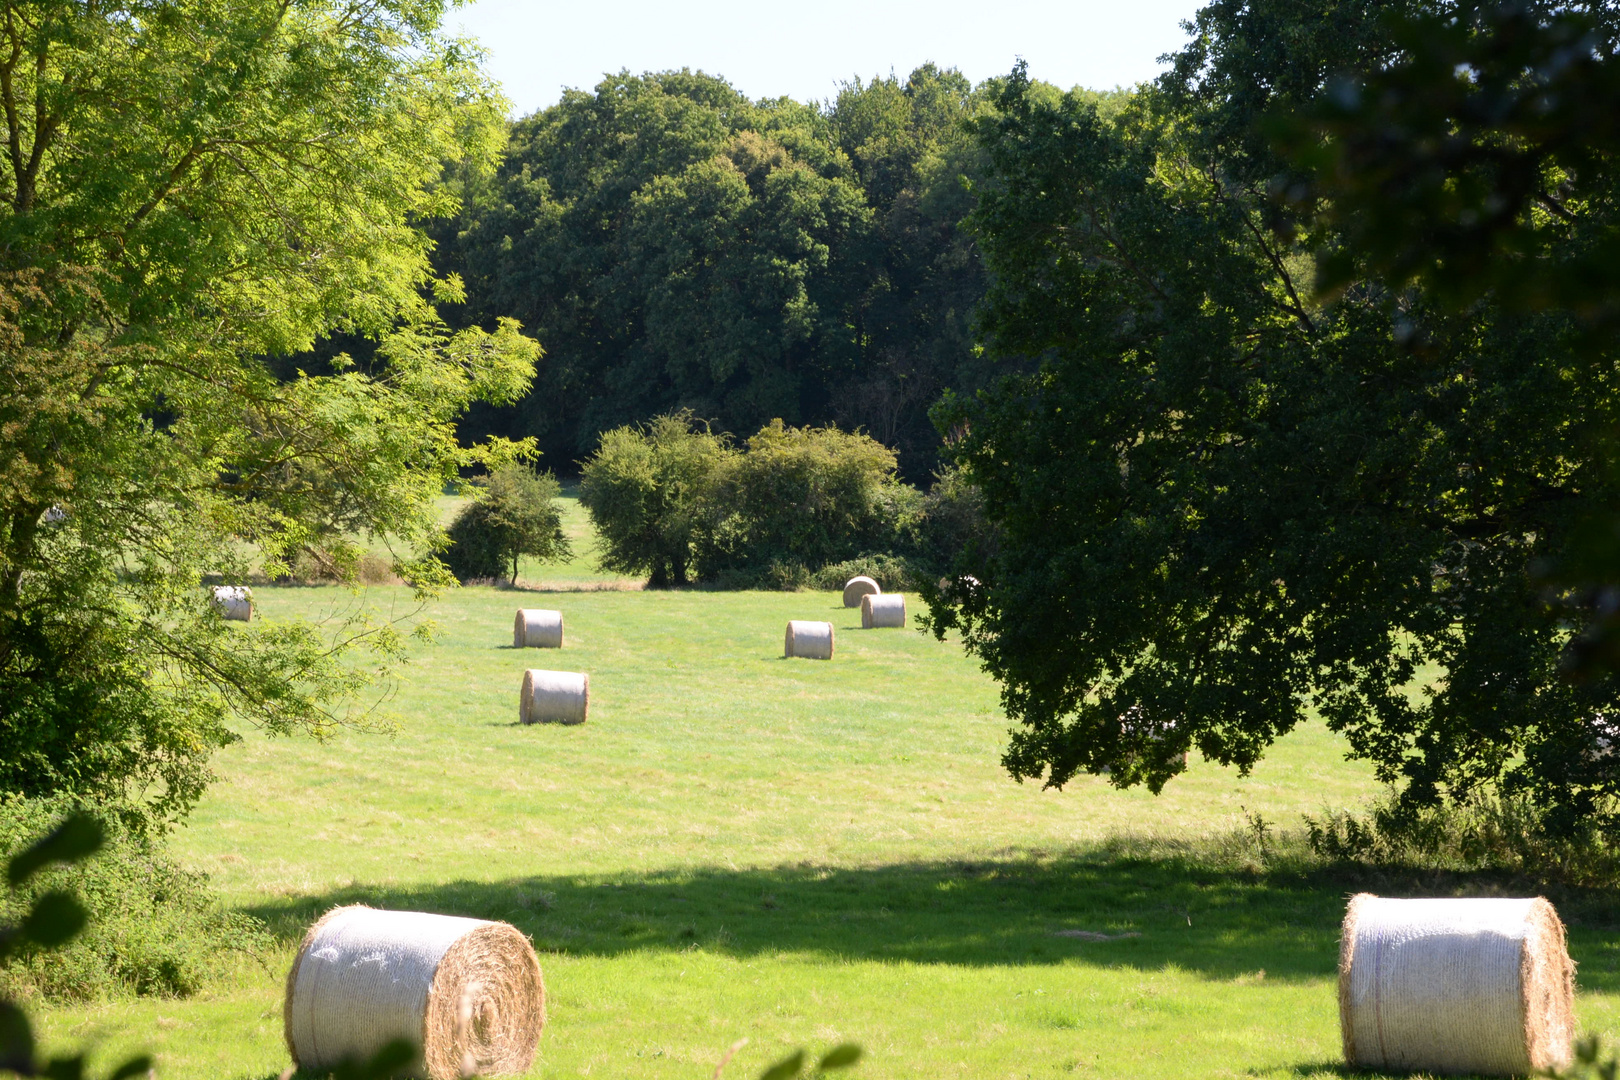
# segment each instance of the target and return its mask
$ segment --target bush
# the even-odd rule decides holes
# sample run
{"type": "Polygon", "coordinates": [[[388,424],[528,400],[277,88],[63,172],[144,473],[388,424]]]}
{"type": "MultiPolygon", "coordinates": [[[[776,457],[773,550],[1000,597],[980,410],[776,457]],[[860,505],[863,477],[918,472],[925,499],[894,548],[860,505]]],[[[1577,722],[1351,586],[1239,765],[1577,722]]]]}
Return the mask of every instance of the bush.
{"type": "Polygon", "coordinates": [[[841,590],[850,578],[862,575],[873,578],[885,592],[904,591],[917,588],[912,565],[908,559],[886,553],[875,553],[821,567],[808,577],[809,587],[820,590],[841,590]]]}
{"type": "Polygon", "coordinates": [[[503,465],[476,482],[482,490],[478,498],[463,508],[449,529],[450,544],[444,557],[452,572],[462,581],[503,577],[516,582],[519,558],[525,554],[545,562],[566,559],[573,553],[561,525],[561,512],[555,501],[561,490],[551,473],[539,474],[520,464],[503,465]]]}
{"type": "Polygon", "coordinates": [[[775,419],[748,440],[745,452],[728,459],[712,485],[710,504],[713,522],[707,533],[709,545],[700,555],[700,569],[706,579],[726,574],[745,579],[751,574],[761,582],[791,580],[793,567],[816,569],[855,558],[864,552],[899,550],[906,542],[906,531],[920,514],[922,493],[895,479],[895,453],[865,434],[844,432],[834,428],[791,428],[775,419]]]}
{"type": "Polygon", "coordinates": [[[617,428],[602,434],[596,453],[584,463],[579,498],[591,516],[603,547],[601,567],[612,572],[648,575],[651,588],[687,585],[698,546],[709,544],[708,533],[714,518],[708,502],[715,479],[734,455],[725,438],[699,425],[689,410],[658,417],[645,426],[617,428]]]}
{"type": "MultiPolygon", "coordinates": [[[[0,996],[15,998],[36,995],[75,1000],[98,998],[117,992],[167,996],[188,996],[224,966],[258,957],[272,942],[264,926],[252,917],[224,909],[209,888],[205,876],[182,868],[154,839],[141,837],[119,823],[117,814],[100,813],[109,839],[99,854],[81,865],[46,869],[0,902],[0,924],[15,924],[39,895],[56,888],[74,892],[93,915],[86,929],[67,946],[51,951],[26,947],[0,967],[0,996]]],[[[0,796],[0,859],[7,858],[47,831],[74,805],[70,800],[0,796]]]]}
{"type": "Polygon", "coordinates": [[[948,469],[939,473],[924,500],[914,530],[914,547],[910,561],[919,581],[933,581],[941,577],[966,573],[985,579],[984,565],[996,555],[997,534],[985,517],[983,495],[959,469],[948,469]]]}
{"type": "Polygon", "coordinates": [[[1455,871],[1500,871],[1546,883],[1609,888],[1620,882],[1620,851],[1607,842],[1596,823],[1574,835],[1566,835],[1563,827],[1548,828],[1547,810],[1526,797],[1477,794],[1461,803],[1415,808],[1391,795],[1361,815],[1336,810],[1319,818],[1305,817],[1309,847],[1316,855],[1336,863],[1383,868],[1455,871]]]}

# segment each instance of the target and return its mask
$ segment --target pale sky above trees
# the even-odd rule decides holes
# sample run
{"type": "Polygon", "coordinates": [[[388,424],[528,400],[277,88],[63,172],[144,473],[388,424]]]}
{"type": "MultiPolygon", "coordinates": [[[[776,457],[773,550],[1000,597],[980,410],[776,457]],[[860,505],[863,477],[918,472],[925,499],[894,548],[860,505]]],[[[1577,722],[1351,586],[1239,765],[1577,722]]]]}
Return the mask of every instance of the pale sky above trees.
{"type": "Polygon", "coordinates": [[[1078,85],[1099,89],[1139,82],[1158,73],[1157,57],[1180,48],[1186,37],[1178,24],[1196,11],[1196,0],[1005,0],[995,5],[948,0],[922,8],[895,0],[830,0],[812,7],[717,0],[672,5],[661,0],[625,0],[610,4],[553,5],[524,0],[479,0],[449,14],[445,24],[478,38],[489,51],[488,70],[499,79],[519,116],[556,102],[565,86],[590,90],[606,72],[627,68],[633,72],[690,67],[721,75],[751,98],[787,95],[803,101],[833,97],[840,82],[893,72],[902,78],[925,60],[958,69],[975,81],[1009,72],[1018,57],[1028,61],[1031,76],[1066,87],[1078,85]]]}

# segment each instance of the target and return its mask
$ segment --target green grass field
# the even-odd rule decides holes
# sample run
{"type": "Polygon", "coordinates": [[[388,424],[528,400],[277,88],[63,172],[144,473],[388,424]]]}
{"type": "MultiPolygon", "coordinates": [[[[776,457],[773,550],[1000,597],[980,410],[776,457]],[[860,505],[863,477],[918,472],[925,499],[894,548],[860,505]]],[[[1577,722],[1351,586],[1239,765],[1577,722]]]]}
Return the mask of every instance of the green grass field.
{"type": "MultiPolygon", "coordinates": [[[[858,1041],[868,1054],[853,1075],[867,1077],[1302,1077],[1339,1075],[1334,970],[1344,895],[1359,888],[1441,892],[1489,887],[1445,878],[1402,883],[1265,867],[1246,815],[1293,828],[1300,814],[1359,804],[1375,792],[1367,768],[1343,761],[1341,741],[1317,726],[1294,733],[1248,779],[1199,760],[1158,798],[1085,778],[1059,793],[1010,782],[998,761],[1006,730],[995,687],[957,645],[908,630],[864,631],[833,594],[520,590],[469,587],[435,605],[441,641],[417,649],[390,705],[402,719],[397,735],[346,734],[326,743],[247,736],[217,759],[221,778],[175,841],[178,853],[211,876],[226,899],[267,919],[282,945],[191,1000],[128,1000],[42,1011],[53,1044],[91,1040],[101,1063],[137,1047],[154,1050],[164,1080],[274,1077],[289,1063],[280,1036],[281,981],[303,927],[325,907],[351,901],[509,920],[535,940],[548,986],[549,1016],[533,1077],[709,1077],[731,1043],[750,1039],[723,1075],[749,1079],[790,1048],[858,1041]],[[527,665],[591,672],[591,721],[582,727],[516,725],[518,681],[527,665]],[[567,618],[568,646],[559,653],[510,648],[512,615],[517,606],[559,607],[567,618]],[[834,662],[780,659],[783,624],[792,617],[833,620],[838,636],[834,662]]],[[[1584,897],[1566,912],[1581,979],[1580,1018],[1589,1031],[1620,1027],[1620,955],[1607,897],[1584,897]]],[[[314,614],[355,600],[338,588],[258,589],[262,615],[314,614]]],[[[572,511],[581,556],[565,568],[526,567],[522,576],[548,589],[593,587],[588,535],[572,511]]],[[[379,607],[409,603],[404,589],[369,589],[379,607]]]]}

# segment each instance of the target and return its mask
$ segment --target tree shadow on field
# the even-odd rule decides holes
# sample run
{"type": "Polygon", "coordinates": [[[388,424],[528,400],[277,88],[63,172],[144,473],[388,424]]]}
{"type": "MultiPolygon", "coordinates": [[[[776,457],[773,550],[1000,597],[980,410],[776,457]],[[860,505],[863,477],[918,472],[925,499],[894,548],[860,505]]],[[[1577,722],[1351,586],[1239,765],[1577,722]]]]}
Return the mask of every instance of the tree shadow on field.
{"type": "MultiPolygon", "coordinates": [[[[1472,875],[1218,866],[1196,859],[1099,851],[1058,856],[1031,854],[970,861],[919,861],[853,868],[803,864],[757,869],[700,868],[649,874],[557,875],[404,887],[363,885],[251,908],[285,941],[296,942],[319,912],[349,902],[509,921],[530,936],[540,951],[590,956],[697,949],[734,957],[782,954],[967,966],[1079,963],[1111,968],[1178,969],[1222,980],[1262,971],[1266,980],[1327,979],[1336,973],[1339,926],[1347,895],[1361,890],[1396,896],[1533,895],[1515,882],[1472,875]]],[[[1567,890],[1553,898],[1571,927],[1571,944],[1585,990],[1620,991],[1620,952],[1611,947],[1617,914],[1613,892],[1567,890]]]]}

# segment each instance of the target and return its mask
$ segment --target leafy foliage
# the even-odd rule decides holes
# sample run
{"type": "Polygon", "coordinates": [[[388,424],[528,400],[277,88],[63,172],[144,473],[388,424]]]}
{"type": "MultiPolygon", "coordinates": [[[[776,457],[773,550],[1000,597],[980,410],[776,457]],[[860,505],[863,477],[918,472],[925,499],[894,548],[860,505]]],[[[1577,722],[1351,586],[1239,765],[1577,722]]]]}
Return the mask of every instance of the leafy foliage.
{"type": "Polygon", "coordinates": [[[895,454],[868,436],[829,428],[796,430],[774,419],[738,449],[683,412],[665,415],[640,428],[624,427],[603,434],[598,452],[584,463],[580,493],[603,542],[603,568],[625,573],[650,573],[653,588],[687,584],[693,578],[733,587],[799,588],[809,584],[811,574],[828,564],[844,562],[863,552],[893,552],[902,547],[922,495],[895,478],[895,454]]]}
{"type": "Polygon", "coordinates": [[[480,481],[483,495],[463,508],[448,530],[450,543],[444,557],[447,564],[461,580],[498,577],[504,573],[515,583],[519,557],[526,555],[545,562],[569,559],[573,552],[561,525],[561,512],[555,501],[561,489],[551,473],[537,474],[527,467],[514,462],[497,468],[480,481]]]}
{"type": "MultiPolygon", "coordinates": [[[[6,961],[17,949],[31,947],[48,949],[61,946],[84,927],[88,914],[70,894],[52,890],[36,898],[19,924],[0,926],[0,962],[6,961]]],[[[42,868],[55,862],[80,863],[99,849],[104,841],[100,824],[88,814],[81,813],[68,816],[55,828],[9,859],[6,879],[11,890],[25,883],[42,868]]],[[[31,1025],[20,1007],[10,999],[0,998],[0,1068],[22,1077],[48,1077],[54,1080],[83,1080],[84,1056],[41,1059],[37,1057],[31,1025]]],[[[108,1080],[125,1080],[149,1071],[152,1059],[144,1055],[127,1060],[110,1073],[108,1080]]]]}
{"type": "Polygon", "coordinates": [[[778,418],[749,438],[744,452],[729,458],[714,478],[709,497],[712,526],[700,558],[704,577],[760,575],[774,566],[813,569],[849,559],[861,553],[889,551],[899,547],[921,501],[920,493],[895,479],[896,454],[867,435],[830,428],[789,428],[778,418]]]}
{"type": "MultiPolygon", "coordinates": [[[[1620,320],[1620,282],[1613,228],[1613,163],[1620,146],[1615,117],[1620,101],[1620,66],[1614,58],[1618,27],[1609,9],[1549,9],[1537,5],[1466,3],[1444,12],[1419,12],[1385,22],[1400,55],[1373,72],[1344,72],[1309,110],[1271,116],[1267,124],[1294,171],[1276,185],[1282,198],[1344,239],[1321,247],[1319,285],[1330,292],[1365,274],[1398,289],[1414,283],[1453,311],[1485,300],[1519,311],[1555,311],[1572,322],[1580,363],[1609,365],[1620,320]]],[[[1620,520],[1600,509],[1575,529],[1563,550],[1546,555],[1534,569],[1552,605],[1584,624],[1563,657],[1565,671],[1578,679],[1620,668],[1620,566],[1615,556],[1620,520]]],[[[1422,350],[1427,344],[1406,326],[1410,347],[1422,350]]]]}
{"type": "Polygon", "coordinates": [[[1532,562],[1563,547],[1579,519],[1617,496],[1598,434],[1620,420],[1610,380],[1586,363],[1566,321],[1484,302],[1459,313],[1417,289],[1398,293],[1362,280],[1325,305],[1310,296],[1314,246],[1269,196],[1281,165],[1257,123],[1266,112],[1306,105],[1334,71],[1379,63],[1392,48],[1371,5],[1217,4],[1199,14],[1199,36],[1161,81],[1111,117],[1079,93],[1048,102],[1016,71],[994,116],[978,126],[993,163],[976,218],[994,280],[983,320],[991,353],[1039,360],[1039,372],[941,407],[941,426],[964,433],[951,453],[981,491],[999,549],[934,606],[935,628],[958,627],[1005,687],[1005,705],[1021,723],[1004,760],[1014,775],[1060,785],[1082,770],[1157,789],[1179,771],[1187,749],[1245,770],[1313,708],[1416,807],[1494,787],[1541,802],[1548,830],[1565,834],[1606,816],[1620,773],[1595,720],[1617,708],[1612,680],[1573,686],[1557,677],[1564,631],[1531,596],[1532,562]]]}
{"type": "Polygon", "coordinates": [[[299,552],[318,547],[344,566],[359,562],[355,533],[379,535],[402,552],[393,569],[428,593],[449,579],[431,552],[441,540],[432,500],[464,467],[508,461],[525,447],[499,443],[461,448],[453,424],[474,400],[513,401],[525,392],[539,348],[510,320],[454,333],[438,320],[429,297],[456,299],[460,282],[434,278],[419,221],[454,209],[438,180],[445,160],[488,167],[499,141],[501,104],[462,47],[438,35],[439,3],[393,0],[360,8],[254,0],[229,7],[192,0],[168,5],[9,5],[0,29],[0,103],[17,120],[0,166],[0,624],[0,737],[8,747],[0,788],[33,795],[66,790],[117,801],[159,826],[182,815],[206,785],[208,755],[232,737],[225,720],[233,713],[270,732],[316,731],[365,718],[374,681],[403,658],[399,628],[359,610],[333,624],[224,625],[200,588],[204,574],[242,582],[256,566],[279,576],[299,552]],[[329,375],[279,377],[266,357],[296,355],[338,331],[377,342],[364,368],[339,354],[329,375]]]}
{"type": "Polygon", "coordinates": [[[591,516],[602,545],[602,568],[625,574],[647,573],[654,589],[688,584],[696,548],[701,541],[707,497],[717,473],[734,453],[726,439],[697,423],[688,411],[660,416],[641,428],[624,426],[604,433],[596,453],[583,464],[579,498],[591,516]]]}
{"type": "MultiPolygon", "coordinates": [[[[95,914],[71,942],[48,949],[29,945],[0,963],[0,988],[15,996],[42,995],[57,999],[92,999],[120,992],[186,997],[224,966],[256,960],[271,942],[263,926],[250,916],[224,908],[201,875],[184,869],[164,852],[157,839],[133,832],[114,817],[99,818],[104,841],[98,858],[81,864],[46,870],[30,867],[27,887],[16,881],[8,899],[0,900],[0,922],[19,921],[32,903],[51,891],[75,896],[95,914]]],[[[0,798],[0,853],[22,857],[30,840],[49,828],[71,803],[66,799],[31,800],[0,798]]]]}
{"type": "Polygon", "coordinates": [[[959,227],[971,199],[960,180],[977,169],[981,154],[960,124],[986,101],[959,73],[924,65],[903,81],[892,78],[847,84],[827,111],[785,99],[751,102],[721,79],[687,71],[608,77],[590,93],[567,91],[560,103],[516,123],[499,177],[492,185],[467,184],[469,207],[454,229],[441,229],[441,265],[466,273],[468,323],[511,313],[537,329],[550,354],[533,391],[513,415],[485,420],[494,429],[536,437],[547,453],[571,457],[593,451],[599,433],[684,407],[714,420],[719,430],[742,435],[779,416],[794,424],[864,426],[914,459],[910,468],[926,476],[937,441],[925,411],[942,385],[977,385],[979,365],[967,323],[984,284],[972,238],[959,227]]]}

